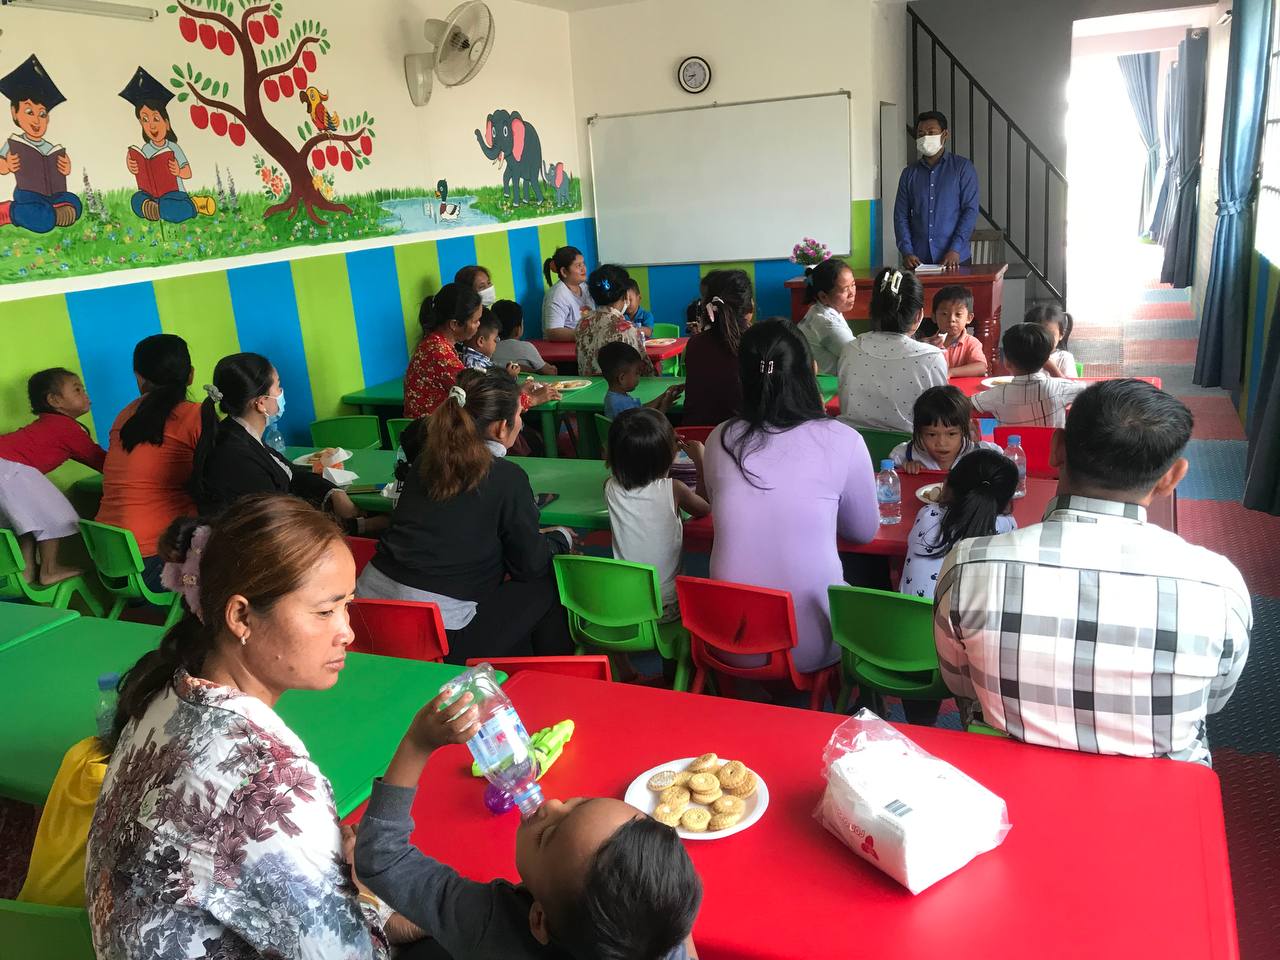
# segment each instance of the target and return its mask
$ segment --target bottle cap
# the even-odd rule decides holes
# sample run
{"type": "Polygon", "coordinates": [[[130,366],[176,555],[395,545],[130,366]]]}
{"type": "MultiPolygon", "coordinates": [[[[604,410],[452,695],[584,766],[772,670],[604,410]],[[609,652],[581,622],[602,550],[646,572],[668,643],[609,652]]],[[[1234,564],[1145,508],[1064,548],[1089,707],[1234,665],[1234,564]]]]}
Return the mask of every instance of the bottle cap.
{"type": "Polygon", "coordinates": [[[1020,435],[1008,435],[1008,443],[1011,445],[1020,445],[1021,439],[1020,435]]]}
{"type": "Polygon", "coordinates": [[[883,459],[880,463],[880,468],[882,471],[889,470],[894,470],[895,466],[893,459],[883,459]]]}
{"type": "Polygon", "coordinates": [[[118,673],[103,674],[99,676],[97,681],[99,690],[104,692],[107,691],[114,691],[118,687],[120,676],[118,673]]]}

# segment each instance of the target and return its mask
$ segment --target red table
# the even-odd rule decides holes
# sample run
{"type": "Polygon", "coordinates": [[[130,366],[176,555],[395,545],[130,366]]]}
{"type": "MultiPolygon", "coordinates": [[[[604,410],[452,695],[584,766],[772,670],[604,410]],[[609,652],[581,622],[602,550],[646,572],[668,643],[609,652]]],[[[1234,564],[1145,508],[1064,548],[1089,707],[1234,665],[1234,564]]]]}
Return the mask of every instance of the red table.
{"type": "MultiPolygon", "coordinates": [[[[562,341],[532,340],[531,343],[548,363],[557,365],[564,364],[576,364],[577,358],[575,341],[562,341]]],[[[676,357],[684,351],[688,342],[688,337],[682,337],[669,344],[663,345],[646,344],[646,353],[651,361],[658,365],[663,361],[676,357]]]]}
{"type": "MultiPolygon", "coordinates": [[[[971,397],[987,389],[981,381],[988,378],[973,377],[951,378],[949,383],[959,389],[967,396],[971,397]]],[[[1138,379],[1149,383],[1162,390],[1162,380],[1158,377],[1134,377],[1130,379],[1138,379]]],[[[1097,377],[1093,378],[1079,378],[1081,382],[1090,384],[1118,378],[1114,377],[1097,377]]],[[[839,412],[839,393],[827,406],[828,411],[839,412]]]]}
{"type": "MultiPolygon", "coordinates": [[[[771,805],[756,826],[727,839],[686,844],[704,883],[704,900],[693,937],[703,959],[867,957],[932,960],[942,957],[1023,957],[1038,960],[1128,960],[1148,957],[1225,960],[1239,957],[1219,783],[1210,768],[1173,761],[1092,756],[957,732],[902,726],[921,746],[963,770],[1006,800],[1013,827],[1003,844],[915,897],[856,856],[811,818],[823,788],[820,752],[841,716],[530,672],[515,675],[504,685],[529,730],[573,717],[575,737],[542,783],[549,797],[622,796],[632,777],[657,763],[710,750],[748,763],[770,786],[771,805]]],[[[414,844],[474,879],[516,878],[513,859],[516,816],[493,819],[482,806],[482,782],[469,777],[470,756],[463,747],[448,747],[432,757],[414,806],[414,844]]]]}

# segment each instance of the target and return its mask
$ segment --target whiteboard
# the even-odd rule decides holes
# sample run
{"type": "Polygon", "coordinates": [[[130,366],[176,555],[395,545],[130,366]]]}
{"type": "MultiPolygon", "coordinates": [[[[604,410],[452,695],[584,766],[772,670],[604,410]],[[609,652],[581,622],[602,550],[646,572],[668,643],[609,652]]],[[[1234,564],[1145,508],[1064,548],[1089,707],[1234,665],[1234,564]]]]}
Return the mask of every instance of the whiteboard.
{"type": "Polygon", "coordinates": [[[836,255],[850,251],[851,187],[850,101],[846,92],[806,97],[590,118],[589,139],[598,245],[601,262],[635,265],[722,262],[790,257],[792,246],[807,235],[825,242],[836,255]]]}

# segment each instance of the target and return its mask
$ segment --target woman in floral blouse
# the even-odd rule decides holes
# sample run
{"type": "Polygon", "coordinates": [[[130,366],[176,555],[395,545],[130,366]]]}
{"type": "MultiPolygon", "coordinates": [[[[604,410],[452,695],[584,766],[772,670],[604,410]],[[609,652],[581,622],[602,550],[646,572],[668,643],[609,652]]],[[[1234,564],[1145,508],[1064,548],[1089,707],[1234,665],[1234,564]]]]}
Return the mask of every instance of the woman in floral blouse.
{"type": "MultiPolygon", "coordinates": [[[[448,282],[435,295],[423,299],[418,317],[424,334],[411,359],[404,380],[404,411],[406,417],[414,419],[431,414],[441,404],[465,366],[459,355],[457,345],[476,335],[483,307],[479,295],[472,287],[448,282]]],[[[522,386],[521,408],[525,409],[558,398],[558,388],[527,379],[522,386]]]]}
{"type": "Polygon", "coordinates": [[[606,264],[593,271],[587,282],[588,292],[597,306],[580,321],[576,331],[578,370],[582,376],[599,375],[598,351],[609,342],[620,341],[631,345],[644,359],[643,376],[654,376],[654,369],[646,354],[643,336],[633,323],[626,318],[624,311],[627,293],[626,289],[629,276],[626,270],[616,265],[606,264]]]}
{"type": "Polygon", "coordinates": [[[290,496],[267,494],[243,498],[221,515],[212,529],[177,520],[161,542],[169,558],[164,583],[183,592],[189,613],[124,676],[115,727],[116,742],[90,830],[86,862],[86,901],[98,960],[289,957],[301,960],[386,960],[389,943],[420,938],[420,931],[357,888],[344,861],[343,841],[330,785],[273,707],[285,689],[327,689],[337,682],[352,635],[346,610],[355,584],[354,563],[337,526],[305,502],[290,496]]]}

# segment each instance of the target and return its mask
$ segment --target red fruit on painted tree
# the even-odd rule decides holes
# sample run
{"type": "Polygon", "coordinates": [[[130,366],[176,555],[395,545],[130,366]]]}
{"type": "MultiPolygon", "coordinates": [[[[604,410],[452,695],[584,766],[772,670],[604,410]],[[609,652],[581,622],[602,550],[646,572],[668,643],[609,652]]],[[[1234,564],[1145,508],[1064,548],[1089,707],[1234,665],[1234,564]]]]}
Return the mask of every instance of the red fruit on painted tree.
{"type": "Polygon", "coordinates": [[[216,135],[221,136],[226,135],[228,128],[228,121],[226,115],[215,111],[210,117],[210,128],[216,135]]]}
{"type": "Polygon", "coordinates": [[[207,108],[201,104],[193,104],[190,109],[190,116],[192,124],[198,129],[204,130],[209,125],[209,116],[207,108]]]}
{"type": "Polygon", "coordinates": [[[209,50],[215,49],[218,43],[217,32],[211,24],[203,23],[198,26],[198,33],[200,41],[205,48],[209,50]]]}
{"type": "Polygon", "coordinates": [[[367,134],[361,136],[359,141],[360,151],[363,155],[367,156],[371,154],[372,148],[372,138],[367,134]]]}
{"type": "Polygon", "coordinates": [[[229,124],[228,129],[229,138],[234,145],[238,147],[244,145],[246,138],[246,132],[244,127],[241,123],[233,121],[229,124]]]}
{"type": "Polygon", "coordinates": [[[339,151],[337,146],[333,144],[329,144],[326,148],[326,155],[330,165],[337,165],[339,162],[339,151]]]}
{"type": "Polygon", "coordinates": [[[279,24],[277,18],[273,15],[269,13],[264,15],[262,22],[267,35],[272,38],[277,37],[279,30],[279,24]]]}
{"type": "Polygon", "coordinates": [[[315,54],[309,48],[302,53],[301,61],[305,69],[310,73],[315,73],[317,66],[317,60],[315,54]]]}
{"type": "Polygon", "coordinates": [[[279,83],[281,94],[287,99],[292,98],[294,93],[294,85],[292,79],[286,74],[279,77],[279,83]]]}
{"type": "Polygon", "coordinates": [[[293,68],[292,74],[294,82],[299,90],[304,90],[307,86],[307,71],[301,67],[299,66],[293,68]]]}
{"type": "Polygon", "coordinates": [[[185,16],[179,18],[178,23],[181,35],[186,42],[193,43],[198,39],[198,26],[195,20],[190,17],[185,16]]]}
{"type": "Polygon", "coordinates": [[[280,94],[280,90],[276,80],[271,77],[263,81],[263,89],[269,101],[274,102],[278,101],[280,94]]]}
{"type": "Polygon", "coordinates": [[[325,151],[318,147],[312,150],[311,157],[312,165],[319,170],[323,170],[326,165],[326,160],[325,151]]]}
{"type": "Polygon", "coordinates": [[[345,171],[350,172],[354,166],[354,159],[352,153],[349,151],[342,151],[341,156],[341,165],[345,171]]]}
{"type": "Polygon", "coordinates": [[[265,36],[265,32],[262,23],[256,20],[248,22],[247,30],[252,43],[256,45],[260,45],[264,42],[265,36]]]}
{"type": "Polygon", "coordinates": [[[236,46],[234,38],[228,31],[220,31],[218,34],[218,44],[219,48],[224,54],[229,56],[235,54],[236,46]]]}

